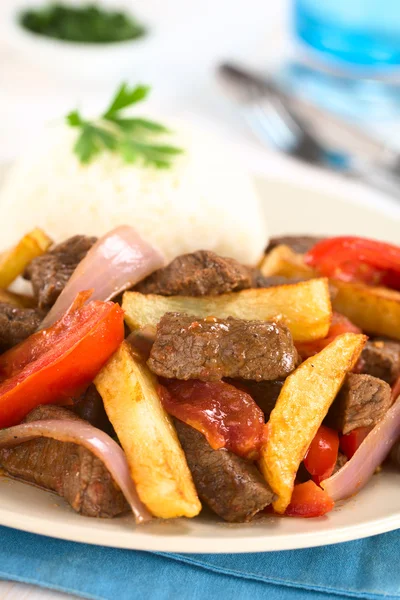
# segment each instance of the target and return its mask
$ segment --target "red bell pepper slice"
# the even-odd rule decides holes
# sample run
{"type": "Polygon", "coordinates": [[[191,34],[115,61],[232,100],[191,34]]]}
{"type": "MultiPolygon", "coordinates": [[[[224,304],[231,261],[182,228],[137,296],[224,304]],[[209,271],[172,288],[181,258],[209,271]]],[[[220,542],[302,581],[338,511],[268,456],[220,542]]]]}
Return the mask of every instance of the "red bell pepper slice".
{"type": "Polygon", "coordinates": [[[359,281],[372,285],[381,285],[400,290],[400,247],[394,245],[365,238],[350,236],[328,238],[318,243],[305,254],[304,259],[306,264],[316,269],[320,275],[347,281],[359,281]]]}
{"type": "Polygon", "coordinates": [[[164,386],[160,386],[159,394],[164,407],[168,413],[203,433],[209,443],[213,449],[225,448],[239,455],[255,459],[264,441],[265,430],[264,414],[249,394],[227,383],[221,381],[211,382],[204,382],[196,380],[183,381],[173,380],[164,380],[164,386]]]}
{"type": "Polygon", "coordinates": [[[362,333],[361,329],[356,326],[342,314],[334,312],[332,317],[332,321],[326,337],[321,339],[310,342],[300,342],[296,343],[296,347],[301,357],[305,359],[315,355],[328,345],[338,336],[344,333],[362,333]]]}
{"type": "Polygon", "coordinates": [[[81,292],[77,297],[70,309],[50,328],[37,332],[19,345],[0,356],[0,428],[7,427],[17,424],[34,408],[39,405],[52,403],[65,404],[67,400],[83,391],[93,380],[96,375],[124,339],[123,311],[118,305],[111,302],[93,301],[85,304],[91,292],[81,292]]]}
{"type": "Polygon", "coordinates": [[[321,425],[311,443],[304,459],[304,465],[308,471],[312,476],[313,481],[318,484],[331,475],[335,467],[338,455],[339,445],[339,435],[336,431],[323,425],[321,425]]]}
{"type": "Polygon", "coordinates": [[[354,454],[364,440],[371,431],[373,427],[369,426],[370,427],[361,427],[353,430],[347,434],[340,436],[340,448],[347,458],[351,459],[354,454]]]}
{"type": "Polygon", "coordinates": [[[326,492],[310,480],[307,482],[295,485],[292,495],[291,501],[285,512],[286,516],[308,518],[323,516],[334,508],[334,502],[326,492]]]}

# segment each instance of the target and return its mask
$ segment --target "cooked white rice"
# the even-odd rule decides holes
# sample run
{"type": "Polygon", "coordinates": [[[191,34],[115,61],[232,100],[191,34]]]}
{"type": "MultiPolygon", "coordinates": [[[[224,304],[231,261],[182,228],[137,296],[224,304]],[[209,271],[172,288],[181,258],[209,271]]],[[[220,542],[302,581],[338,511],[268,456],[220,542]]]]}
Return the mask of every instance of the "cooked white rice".
{"type": "Polygon", "coordinates": [[[266,225],[251,180],[231,155],[226,145],[208,134],[184,127],[180,129],[178,138],[171,141],[185,148],[185,155],[177,159],[172,169],[164,170],[124,164],[118,156],[105,152],[87,166],[82,166],[71,151],[78,132],[65,126],[58,126],[46,132],[43,137],[15,166],[10,174],[0,197],[2,219],[0,249],[4,249],[14,243],[26,232],[36,226],[43,228],[56,242],[78,233],[100,235],[120,224],[129,224],[137,228],[144,237],[160,247],[170,259],[182,253],[200,249],[209,249],[252,265],[258,260],[267,241],[266,225]]]}

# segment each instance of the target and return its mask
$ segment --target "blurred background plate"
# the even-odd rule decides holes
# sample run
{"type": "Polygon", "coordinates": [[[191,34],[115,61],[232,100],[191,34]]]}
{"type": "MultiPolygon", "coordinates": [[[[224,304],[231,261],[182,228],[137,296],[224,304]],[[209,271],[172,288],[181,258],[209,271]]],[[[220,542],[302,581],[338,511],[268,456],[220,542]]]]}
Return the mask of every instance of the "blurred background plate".
{"type": "MultiPolygon", "coordinates": [[[[7,2],[2,9],[0,31],[2,35],[2,41],[7,44],[23,59],[29,59],[38,69],[42,68],[48,71],[50,75],[57,76],[57,72],[68,84],[72,81],[90,84],[97,82],[105,82],[117,84],[139,69],[141,65],[151,60],[151,55],[160,42],[157,38],[157,28],[153,26],[143,37],[129,41],[123,41],[110,44],[102,44],[65,42],[33,34],[21,27],[18,22],[19,15],[22,11],[43,7],[43,0],[16,0],[11,3],[7,2]]],[[[102,0],[97,3],[99,7],[110,10],[121,9],[127,15],[138,19],[146,28],[146,20],[139,9],[132,11],[132,3],[126,0],[116,2],[108,0],[102,0]]]]}

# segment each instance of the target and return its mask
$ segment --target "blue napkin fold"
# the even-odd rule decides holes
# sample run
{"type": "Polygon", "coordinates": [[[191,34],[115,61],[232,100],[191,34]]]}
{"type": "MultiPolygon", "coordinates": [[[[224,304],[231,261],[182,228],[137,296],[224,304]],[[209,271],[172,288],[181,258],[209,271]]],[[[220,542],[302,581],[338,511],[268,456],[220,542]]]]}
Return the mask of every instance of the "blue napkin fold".
{"type": "Polygon", "coordinates": [[[200,600],[240,600],[249,598],[257,600],[326,600],[333,597],[390,600],[400,598],[400,531],[333,546],[292,551],[235,555],[183,554],[150,553],[106,548],[63,541],[0,527],[0,579],[30,583],[96,600],[200,600]]]}

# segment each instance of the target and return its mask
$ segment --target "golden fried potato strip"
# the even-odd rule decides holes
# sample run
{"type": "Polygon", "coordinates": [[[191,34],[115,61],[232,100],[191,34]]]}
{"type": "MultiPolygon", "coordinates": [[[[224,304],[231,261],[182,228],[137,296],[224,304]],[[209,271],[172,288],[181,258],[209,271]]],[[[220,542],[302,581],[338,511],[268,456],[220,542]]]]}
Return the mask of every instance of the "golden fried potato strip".
{"type": "Polygon", "coordinates": [[[354,324],[371,334],[382,336],[386,336],[400,340],[400,293],[396,291],[385,288],[367,286],[361,283],[350,283],[331,280],[332,285],[336,291],[333,301],[334,309],[349,318],[354,324]]]}
{"type": "Polygon", "coordinates": [[[303,261],[303,255],[296,253],[289,247],[285,245],[278,245],[267,254],[261,262],[260,269],[264,276],[281,276],[290,278],[309,279],[313,278],[317,276],[314,270],[306,265],[303,261]]]}
{"type": "Polygon", "coordinates": [[[123,307],[126,321],[132,332],[147,326],[155,326],[166,312],[181,312],[201,318],[209,316],[224,318],[230,316],[247,320],[275,321],[284,323],[290,330],[295,341],[312,341],[326,336],[331,322],[332,312],[327,279],[314,279],[309,281],[263,289],[251,289],[215,296],[192,297],[178,296],[167,297],[149,294],[145,295],[138,292],[125,292],[123,299],[123,307]]]}
{"type": "Polygon", "coordinates": [[[0,255],[0,288],[5,289],[22,273],[31,260],[44,253],[52,245],[52,241],[41,229],[36,228],[22,238],[14,247],[0,255]]]}
{"type": "Polygon", "coordinates": [[[170,518],[183,516],[194,517],[200,512],[201,508],[185,456],[170,418],[162,406],[157,391],[157,381],[140,357],[127,342],[123,342],[119,349],[97,376],[95,380],[96,387],[102,397],[107,414],[116,432],[126,455],[132,476],[140,498],[154,516],[162,518],[170,518]]]}
{"type": "Polygon", "coordinates": [[[361,352],[367,337],[360,334],[346,333],[338,337],[318,354],[306,360],[286,379],[268,424],[268,436],[267,443],[262,449],[259,465],[264,476],[278,497],[274,504],[274,509],[279,513],[284,513],[290,502],[296,474],[309,446],[339,390],[347,373],[353,368],[361,352]]]}

